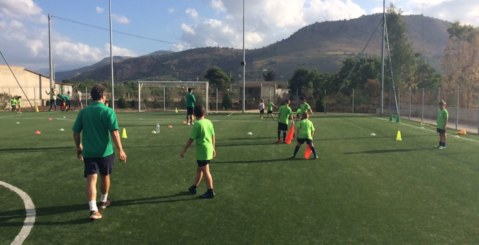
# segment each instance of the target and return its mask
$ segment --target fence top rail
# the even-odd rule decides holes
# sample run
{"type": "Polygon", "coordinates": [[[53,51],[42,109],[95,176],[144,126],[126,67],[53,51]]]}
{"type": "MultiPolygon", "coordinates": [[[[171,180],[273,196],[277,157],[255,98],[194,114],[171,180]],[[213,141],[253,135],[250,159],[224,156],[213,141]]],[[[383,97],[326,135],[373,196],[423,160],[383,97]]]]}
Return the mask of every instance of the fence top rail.
{"type": "Polygon", "coordinates": [[[138,83],[156,83],[173,84],[207,84],[210,82],[206,81],[145,81],[139,80],[138,83]]]}

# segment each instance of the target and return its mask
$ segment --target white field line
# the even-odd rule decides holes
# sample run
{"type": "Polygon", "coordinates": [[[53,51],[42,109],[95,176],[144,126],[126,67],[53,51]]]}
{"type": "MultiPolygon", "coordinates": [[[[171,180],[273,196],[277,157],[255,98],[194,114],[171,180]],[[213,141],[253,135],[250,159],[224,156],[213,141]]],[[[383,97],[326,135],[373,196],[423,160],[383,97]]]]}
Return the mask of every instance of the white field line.
{"type": "MultiPolygon", "coordinates": [[[[446,135],[453,136],[454,136],[454,138],[460,139],[471,142],[479,143],[479,140],[470,139],[470,138],[461,137],[457,135],[448,134],[446,135]]],[[[418,129],[426,130],[428,131],[435,132],[435,130],[424,128],[426,127],[420,127],[403,123],[400,122],[399,124],[407,126],[418,129]]],[[[377,117],[378,119],[387,121],[387,119],[379,117],[377,117]]]]}
{"type": "Polygon", "coordinates": [[[18,235],[16,236],[14,240],[11,244],[14,245],[18,245],[23,244],[24,240],[27,238],[31,231],[35,222],[36,214],[35,206],[34,205],[29,195],[20,189],[14,186],[2,181],[0,181],[0,185],[1,185],[14,192],[21,197],[24,203],[25,208],[26,212],[26,217],[24,221],[24,224],[18,235]]]}

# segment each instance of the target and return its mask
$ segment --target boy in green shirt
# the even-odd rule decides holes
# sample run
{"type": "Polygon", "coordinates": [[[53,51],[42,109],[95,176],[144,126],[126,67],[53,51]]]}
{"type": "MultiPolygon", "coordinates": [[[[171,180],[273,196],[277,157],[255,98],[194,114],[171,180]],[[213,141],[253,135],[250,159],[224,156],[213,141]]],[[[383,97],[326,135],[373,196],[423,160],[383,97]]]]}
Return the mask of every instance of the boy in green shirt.
{"type": "Polygon", "coordinates": [[[297,140],[297,144],[294,151],[292,158],[293,160],[298,152],[301,145],[306,142],[307,144],[311,149],[314,155],[314,159],[318,158],[313,142],[313,136],[315,132],[315,129],[313,123],[307,118],[309,118],[309,114],[307,112],[303,112],[302,116],[302,120],[297,124],[299,124],[297,132],[298,132],[297,140]]]}
{"type": "MultiPolygon", "coordinates": [[[[299,107],[299,108],[301,112],[301,113],[306,112],[310,114],[308,115],[313,115],[313,113],[311,107],[306,101],[305,97],[303,96],[301,97],[300,98],[301,103],[299,107]]],[[[301,116],[301,115],[302,114],[298,115],[301,116]]]]}
{"type": "Polygon", "coordinates": [[[271,117],[274,121],[273,108],[277,108],[272,101],[269,101],[267,105],[267,117],[271,117]]]}
{"type": "Polygon", "coordinates": [[[211,121],[205,118],[206,111],[204,106],[198,105],[194,107],[194,114],[197,120],[193,127],[189,138],[180,155],[183,158],[188,149],[195,140],[196,142],[196,150],[197,168],[195,180],[193,185],[189,187],[188,191],[192,194],[196,194],[196,190],[204,176],[206,185],[208,190],[200,197],[205,198],[212,198],[216,195],[213,190],[213,180],[210,172],[209,165],[210,161],[216,156],[215,145],[215,134],[213,125],[211,121]]]}
{"type": "Polygon", "coordinates": [[[439,133],[439,142],[438,149],[442,149],[441,150],[446,148],[446,132],[448,117],[448,112],[446,108],[446,102],[442,99],[439,103],[439,108],[437,116],[437,133],[439,133]]]}
{"type": "MultiPolygon", "coordinates": [[[[278,145],[281,141],[280,140],[281,132],[283,132],[283,143],[285,143],[286,135],[287,130],[288,132],[288,128],[289,120],[292,120],[292,109],[288,106],[290,105],[290,101],[291,100],[287,99],[282,106],[279,107],[278,121],[277,136],[277,141],[278,145]]],[[[294,120],[293,123],[294,125],[294,120]]]]}
{"type": "Polygon", "coordinates": [[[189,125],[193,124],[193,111],[195,106],[196,100],[194,95],[192,91],[194,90],[191,88],[187,88],[188,92],[185,97],[187,112],[187,124],[189,125]]]}

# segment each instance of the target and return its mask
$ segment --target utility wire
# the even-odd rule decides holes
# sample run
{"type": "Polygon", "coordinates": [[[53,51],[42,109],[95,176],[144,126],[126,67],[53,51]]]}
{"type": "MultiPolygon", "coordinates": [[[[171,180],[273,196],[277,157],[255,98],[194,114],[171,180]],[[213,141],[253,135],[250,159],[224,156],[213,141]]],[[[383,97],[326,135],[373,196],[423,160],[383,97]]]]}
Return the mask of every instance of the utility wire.
{"type": "MultiPolygon", "coordinates": [[[[112,32],[119,34],[121,34],[127,36],[134,37],[147,40],[163,43],[172,44],[176,44],[178,43],[163,40],[149,37],[144,36],[136,34],[132,34],[130,33],[112,30],[112,32]]],[[[108,31],[110,30],[107,28],[102,27],[89,24],[74,20],[62,17],[56,16],[51,15],[52,18],[55,18],[59,20],[70,22],[76,24],[85,26],[101,30],[108,31]]]]}

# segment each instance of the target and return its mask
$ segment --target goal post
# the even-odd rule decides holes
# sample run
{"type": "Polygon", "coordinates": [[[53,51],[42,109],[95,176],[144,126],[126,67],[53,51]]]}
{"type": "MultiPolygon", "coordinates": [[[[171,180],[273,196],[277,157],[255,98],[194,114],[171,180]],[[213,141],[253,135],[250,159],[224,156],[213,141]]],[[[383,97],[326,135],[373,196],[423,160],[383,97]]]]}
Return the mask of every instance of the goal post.
{"type": "Polygon", "coordinates": [[[188,88],[192,88],[198,104],[201,104],[205,106],[207,115],[209,110],[209,82],[205,81],[138,81],[138,112],[147,111],[175,111],[178,109],[186,109],[185,101],[185,97],[188,88]]]}

